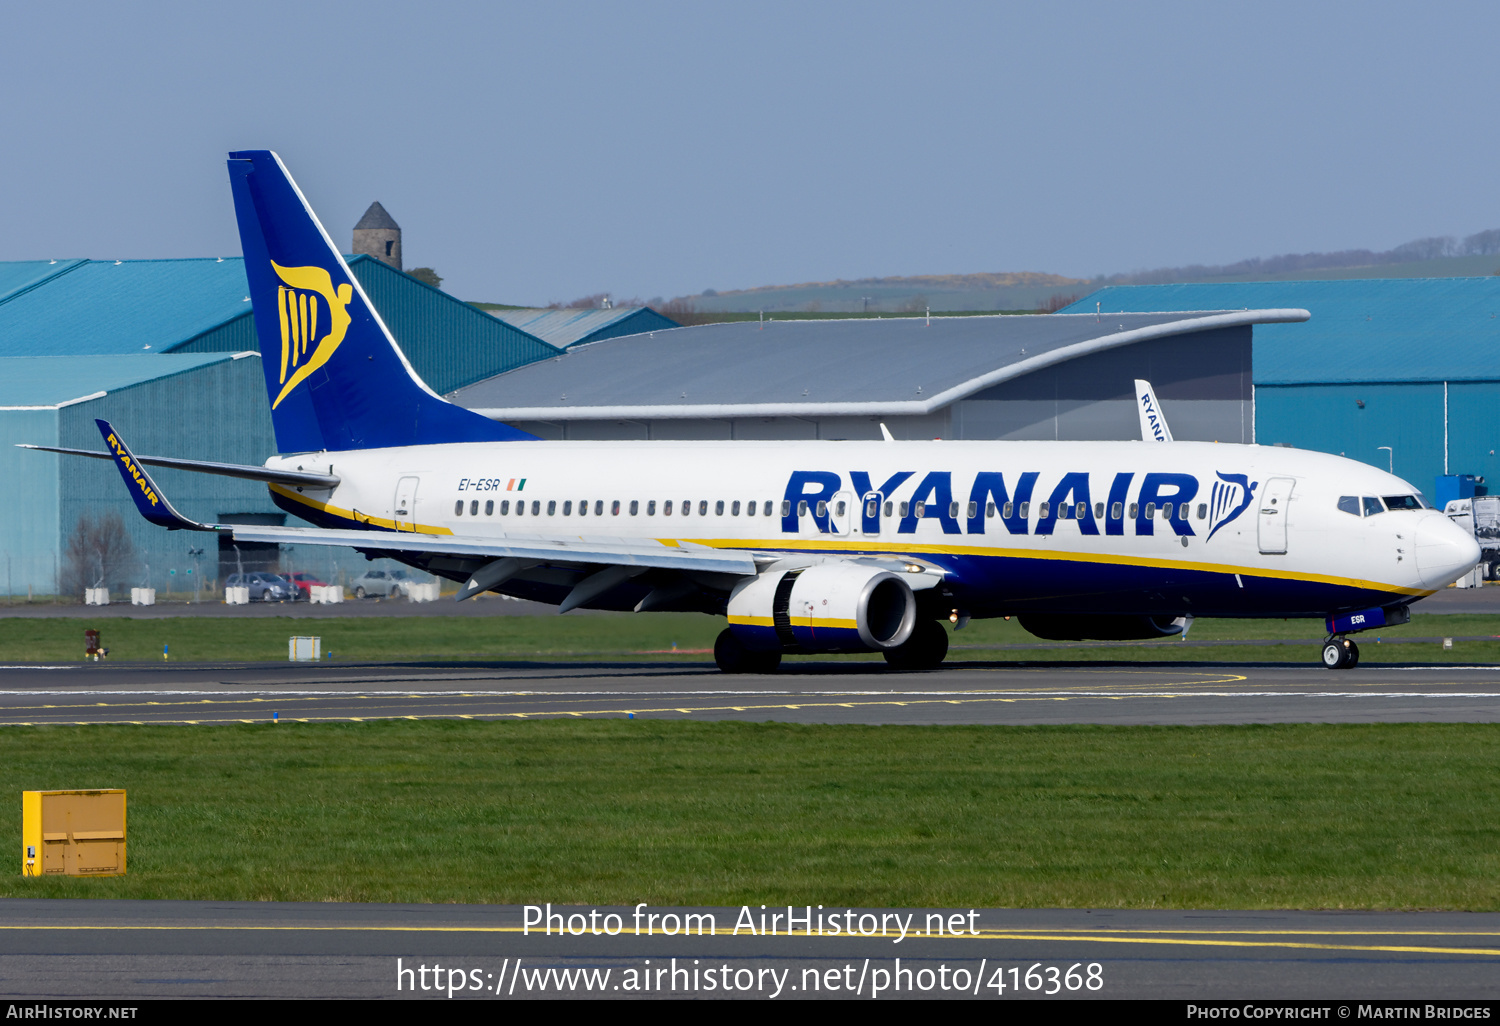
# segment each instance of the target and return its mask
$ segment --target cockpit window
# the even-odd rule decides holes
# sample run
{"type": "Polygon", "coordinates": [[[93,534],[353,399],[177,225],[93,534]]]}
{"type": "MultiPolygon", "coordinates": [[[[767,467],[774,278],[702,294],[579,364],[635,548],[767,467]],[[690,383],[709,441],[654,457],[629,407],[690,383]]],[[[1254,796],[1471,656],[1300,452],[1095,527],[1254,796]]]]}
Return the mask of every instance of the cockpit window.
{"type": "Polygon", "coordinates": [[[1363,510],[1365,516],[1372,516],[1384,512],[1385,508],[1379,498],[1367,496],[1362,499],[1363,510]]]}
{"type": "Polygon", "coordinates": [[[1353,496],[1340,496],[1338,500],[1338,508],[1339,510],[1357,517],[1361,515],[1360,498],[1353,496]]]}
{"type": "Polygon", "coordinates": [[[1420,510],[1424,508],[1417,496],[1413,495],[1399,495],[1397,496],[1387,496],[1383,497],[1387,509],[1394,510],[1420,510]]]}

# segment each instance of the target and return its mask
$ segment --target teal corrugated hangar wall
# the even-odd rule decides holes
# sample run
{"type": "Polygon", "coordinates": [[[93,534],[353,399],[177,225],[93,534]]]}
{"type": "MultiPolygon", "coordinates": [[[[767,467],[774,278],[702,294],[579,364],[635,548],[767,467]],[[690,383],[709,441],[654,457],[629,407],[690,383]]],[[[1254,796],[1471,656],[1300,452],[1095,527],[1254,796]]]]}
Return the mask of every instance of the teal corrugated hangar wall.
{"type": "MultiPolygon", "coordinates": [[[[1252,334],[1256,440],[1339,454],[1395,473],[1432,497],[1437,476],[1447,473],[1484,475],[1493,492],[1500,492],[1500,442],[1496,413],[1500,410],[1500,277],[1472,278],[1209,283],[1105,287],[1060,312],[1071,313],[1304,308],[1313,316],[1303,324],[1258,325],[1252,334]]],[[[1170,402],[1162,400],[1170,421],[1170,402]]]]}

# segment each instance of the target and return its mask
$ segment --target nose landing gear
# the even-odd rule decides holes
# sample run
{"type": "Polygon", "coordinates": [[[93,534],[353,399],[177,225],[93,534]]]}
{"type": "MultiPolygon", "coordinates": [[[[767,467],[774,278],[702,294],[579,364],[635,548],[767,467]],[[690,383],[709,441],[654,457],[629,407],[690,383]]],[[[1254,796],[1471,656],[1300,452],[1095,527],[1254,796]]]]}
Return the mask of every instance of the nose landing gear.
{"type": "Polygon", "coordinates": [[[1353,669],[1359,663],[1359,650],[1357,645],[1347,637],[1335,636],[1326,641],[1322,650],[1322,662],[1326,669],[1353,669]]]}

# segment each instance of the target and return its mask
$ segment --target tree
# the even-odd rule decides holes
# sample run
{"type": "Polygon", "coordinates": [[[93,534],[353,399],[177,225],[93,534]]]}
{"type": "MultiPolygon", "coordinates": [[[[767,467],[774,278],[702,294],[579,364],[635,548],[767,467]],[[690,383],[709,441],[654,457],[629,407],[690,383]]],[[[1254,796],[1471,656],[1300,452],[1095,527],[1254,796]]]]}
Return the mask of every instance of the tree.
{"type": "Polygon", "coordinates": [[[442,278],[431,267],[418,267],[405,272],[410,276],[434,288],[441,288],[442,278]]]}
{"type": "Polygon", "coordinates": [[[104,587],[112,580],[118,583],[122,577],[136,567],[137,561],[133,543],[118,512],[110,511],[101,514],[83,513],[67,542],[63,559],[61,593],[79,597],[86,588],[104,587]]]}

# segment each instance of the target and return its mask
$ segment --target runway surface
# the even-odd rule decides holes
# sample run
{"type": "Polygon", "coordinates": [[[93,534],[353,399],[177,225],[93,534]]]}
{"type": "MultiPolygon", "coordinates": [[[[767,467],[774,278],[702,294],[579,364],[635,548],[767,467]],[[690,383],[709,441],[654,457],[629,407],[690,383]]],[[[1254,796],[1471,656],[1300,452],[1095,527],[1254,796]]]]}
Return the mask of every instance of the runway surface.
{"type": "Polygon", "coordinates": [[[602,996],[800,998],[894,997],[1258,999],[1492,999],[1500,995],[1500,914],[1418,913],[794,908],[789,930],[785,906],[769,908],[763,933],[759,908],[643,908],[639,935],[633,908],[555,907],[554,934],[524,933],[526,914],[519,906],[8,900],[0,901],[0,994],[9,999],[195,997],[450,998],[513,999],[602,996]],[[679,931],[689,912],[712,915],[689,937],[679,931]],[[584,935],[560,935],[569,922],[584,935]]]}
{"type": "Polygon", "coordinates": [[[354,721],[392,717],[490,719],[595,718],[715,719],[864,724],[1215,724],[1289,722],[1500,722],[1500,666],[1365,667],[1337,672],[1299,665],[1030,665],[965,663],[926,673],[890,673],[879,662],[800,662],[775,675],[724,675],[708,664],[300,665],[296,664],[0,666],[0,725],[115,723],[201,724],[354,721]]]}

